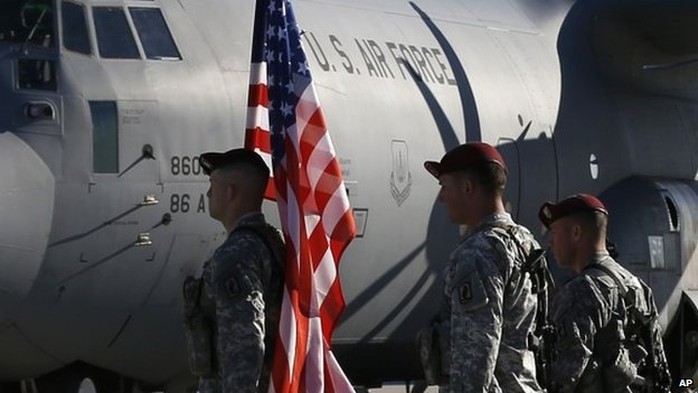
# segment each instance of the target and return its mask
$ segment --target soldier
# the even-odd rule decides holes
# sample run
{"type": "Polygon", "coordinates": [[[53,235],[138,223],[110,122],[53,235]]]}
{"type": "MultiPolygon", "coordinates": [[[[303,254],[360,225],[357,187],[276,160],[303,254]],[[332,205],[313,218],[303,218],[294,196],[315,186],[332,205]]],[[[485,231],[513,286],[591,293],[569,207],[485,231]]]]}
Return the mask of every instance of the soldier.
{"type": "Polygon", "coordinates": [[[528,342],[533,333],[537,301],[536,296],[532,293],[531,282],[521,268],[526,252],[538,246],[528,229],[514,223],[504,208],[503,197],[507,174],[504,160],[495,148],[485,143],[470,142],[448,151],[439,162],[425,162],[425,168],[438,179],[441,186],[439,200],[445,205],[452,222],[467,226],[466,233],[451,255],[444,277],[444,295],[440,312],[436,322],[442,354],[442,373],[448,373],[448,386],[444,387],[449,392],[536,392],[541,390],[536,380],[535,359],[528,342]]]}
{"type": "Polygon", "coordinates": [[[271,360],[277,331],[283,285],[284,246],[277,230],[266,222],[261,210],[262,201],[269,174],[267,166],[258,154],[244,149],[236,149],[221,153],[203,153],[199,159],[204,172],[211,177],[208,193],[210,216],[223,224],[228,234],[224,242],[204,265],[201,279],[188,278],[185,284],[185,321],[192,373],[200,377],[198,390],[202,393],[241,392],[267,392],[270,376],[271,360]]]}
{"type": "Polygon", "coordinates": [[[550,230],[550,247],[559,265],[572,269],[576,275],[560,289],[553,300],[551,316],[556,338],[553,344],[551,378],[554,382],[549,392],[668,392],[670,380],[657,317],[657,311],[649,287],[614,260],[606,249],[607,212],[601,201],[591,195],[577,194],[556,204],[544,203],[539,212],[540,221],[550,230]]]}

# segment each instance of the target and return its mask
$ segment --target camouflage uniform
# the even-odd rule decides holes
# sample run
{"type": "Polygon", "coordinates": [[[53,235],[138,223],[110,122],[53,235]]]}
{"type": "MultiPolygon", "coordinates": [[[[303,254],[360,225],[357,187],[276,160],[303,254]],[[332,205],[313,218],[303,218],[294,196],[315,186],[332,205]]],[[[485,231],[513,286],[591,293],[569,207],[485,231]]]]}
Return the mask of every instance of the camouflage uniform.
{"type": "MultiPolygon", "coordinates": [[[[654,352],[648,357],[656,359],[661,368],[666,372],[666,360],[661,339],[661,329],[656,319],[657,310],[648,288],[641,284],[640,280],[615,261],[606,253],[598,253],[581,274],[575,277],[562,287],[553,300],[551,318],[556,330],[556,342],[554,346],[551,378],[554,382],[549,391],[556,392],[579,392],[642,391],[624,386],[633,382],[636,376],[632,369],[639,363],[635,355],[643,356],[645,349],[654,352]],[[632,343],[623,344],[627,321],[622,320],[631,305],[651,321],[652,348],[634,349],[632,343]],[[598,264],[615,273],[626,287],[629,295],[624,298],[634,304],[623,304],[619,286],[609,274],[594,265],[598,264]],[[621,381],[608,370],[620,364],[628,373],[629,381],[621,381]],[[626,351],[618,351],[625,346],[626,351]]],[[[655,386],[643,391],[668,391],[669,374],[665,373],[658,378],[666,382],[666,389],[655,386]]]]}
{"type": "Polygon", "coordinates": [[[199,391],[203,393],[226,393],[267,392],[270,375],[271,360],[278,324],[283,286],[283,275],[281,268],[257,232],[265,234],[268,246],[273,247],[276,258],[283,258],[283,243],[276,229],[266,223],[262,213],[250,213],[240,219],[225,241],[204,265],[204,304],[209,304],[206,311],[214,322],[215,359],[217,378],[200,378],[199,391]],[[246,229],[252,226],[255,230],[246,229]]]}
{"type": "Polygon", "coordinates": [[[521,264],[526,259],[512,238],[494,227],[512,227],[521,244],[538,247],[528,229],[514,223],[508,213],[491,215],[461,241],[452,255],[445,272],[444,300],[441,315],[442,322],[439,328],[442,334],[450,335],[450,354],[446,354],[444,361],[450,364],[444,366],[450,373],[448,392],[537,392],[541,390],[536,380],[534,356],[527,343],[533,332],[537,303],[536,296],[532,292],[528,274],[521,271],[521,264]]]}

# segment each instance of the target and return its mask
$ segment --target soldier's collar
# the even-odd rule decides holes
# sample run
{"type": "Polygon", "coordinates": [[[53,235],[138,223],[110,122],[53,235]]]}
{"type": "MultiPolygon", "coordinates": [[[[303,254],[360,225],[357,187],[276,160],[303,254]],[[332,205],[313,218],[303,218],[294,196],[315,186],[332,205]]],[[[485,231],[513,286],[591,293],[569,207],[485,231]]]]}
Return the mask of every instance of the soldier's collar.
{"type": "Polygon", "coordinates": [[[606,259],[610,257],[610,255],[608,251],[599,251],[595,253],[592,258],[593,261],[601,261],[606,259]]]}
{"type": "Polygon", "coordinates": [[[497,223],[505,222],[509,224],[513,223],[510,214],[507,212],[503,212],[501,213],[493,213],[485,217],[482,221],[472,228],[466,226],[466,230],[463,233],[459,242],[462,242],[473,235],[491,227],[497,226],[497,223]]]}
{"type": "Polygon", "coordinates": [[[235,231],[236,228],[247,223],[260,221],[260,218],[263,222],[264,218],[263,213],[254,211],[256,212],[249,212],[245,214],[238,218],[238,219],[233,225],[231,230],[228,234],[228,236],[235,231]]]}
{"type": "Polygon", "coordinates": [[[591,258],[591,259],[587,265],[587,266],[597,264],[599,264],[609,259],[610,259],[610,254],[607,252],[598,251],[591,258]]]}
{"type": "Polygon", "coordinates": [[[513,222],[509,213],[505,212],[500,213],[495,213],[491,214],[483,219],[479,224],[474,227],[473,233],[478,232],[484,228],[495,226],[499,223],[504,222],[509,223],[513,222]]]}

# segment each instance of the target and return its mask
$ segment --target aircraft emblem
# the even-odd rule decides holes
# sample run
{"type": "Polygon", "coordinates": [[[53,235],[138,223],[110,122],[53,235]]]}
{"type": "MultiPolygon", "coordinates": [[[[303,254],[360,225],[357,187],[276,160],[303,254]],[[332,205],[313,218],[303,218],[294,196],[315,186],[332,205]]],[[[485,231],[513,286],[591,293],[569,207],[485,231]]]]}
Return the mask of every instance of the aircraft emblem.
{"type": "Polygon", "coordinates": [[[392,156],[392,169],[390,181],[390,186],[391,194],[399,206],[408,198],[411,192],[412,181],[411,172],[409,171],[408,152],[408,147],[406,141],[397,140],[393,140],[391,148],[392,156]]]}

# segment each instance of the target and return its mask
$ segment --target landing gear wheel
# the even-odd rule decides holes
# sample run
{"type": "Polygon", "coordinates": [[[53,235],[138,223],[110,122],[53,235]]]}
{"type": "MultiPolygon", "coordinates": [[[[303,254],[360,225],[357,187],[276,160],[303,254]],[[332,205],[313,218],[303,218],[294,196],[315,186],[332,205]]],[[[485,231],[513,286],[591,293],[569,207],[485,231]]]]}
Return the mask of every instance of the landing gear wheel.
{"type": "Polygon", "coordinates": [[[95,385],[93,381],[89,378],[84,378],[80,384],[79,386],[78,393],[98,393],[95,385]]]}

